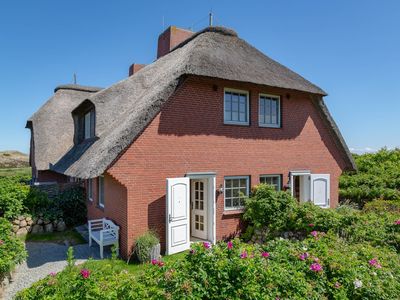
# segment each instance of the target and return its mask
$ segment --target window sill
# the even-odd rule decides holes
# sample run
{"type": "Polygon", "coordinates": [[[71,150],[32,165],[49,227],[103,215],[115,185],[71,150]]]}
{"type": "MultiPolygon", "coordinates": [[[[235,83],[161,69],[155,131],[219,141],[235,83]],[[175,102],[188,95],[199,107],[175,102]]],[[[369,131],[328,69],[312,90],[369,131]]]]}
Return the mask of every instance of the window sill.
{"type": "Polygon", "coordinates": [[[223,211],[223,215],[226,216],[237,215],[242,214],[244,213],[244,209],[236,209],[234,210],[225,210],[223,211]]]}
{"type": "Polygon", "coordinates": [[[101,210],[104,211],[104,206],[97,205],[96,207],[101,210]]]}
{"type": "Polygon", "coordinates": [[[241,126],[248,127],[251,125],[248,123],[232,122],[228,122],[224,121],[224,125],[228,125],[241,126]]]}
{"type": "Polygon", "coordinates": [[[282,128],[280,124],[278,125],[274,125],[262,124],[257,125],[262,128],[267,128],[278,129],[282,128]]]}

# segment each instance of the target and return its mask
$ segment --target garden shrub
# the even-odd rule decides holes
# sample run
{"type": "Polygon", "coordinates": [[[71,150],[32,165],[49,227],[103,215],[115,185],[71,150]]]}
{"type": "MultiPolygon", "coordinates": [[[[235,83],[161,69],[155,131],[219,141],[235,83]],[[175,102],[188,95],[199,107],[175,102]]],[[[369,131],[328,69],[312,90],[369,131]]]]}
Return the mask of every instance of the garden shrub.
{"type": "Polygon", "coordinates": [[[365,204],[363,208],[364,211],[367,212],[383,213],[384,214],[389,212],[392,213],[400,213],[400,200],[375,200],[365,204]]]}
{"type": "Polygon", "coordinates": [[[87,209],[85,196],[83,187],[73,187],[62,192],[55,200],[57,206],[62,213],[62,216],[67,226],[73,226],[82,224],[86,222],[87,214],[87,209]]]}
{"type": "Polygon", "coordinates": [[[256,227],[266,227],[274,231],[280,230],[286,226],[288,220],[292,219],[296,205],[296,201],[288,192],[276,191],[272,186],[264,184],[260,184],[253,189],[252,196],[245,201],[245,212],[243,216],[245,220],[251,221],[252,224],[256,227]]]}
{"type": "MultiPolygon", "coordinates": [[[[37,215],[42,214],[47,211],[50,207],[54,207],[53,201],[52,200],[48,198],[47,194],[39,189],[31,186],[29,192],[24,200],[24,205],[27,211],[34,216],[39,216],[37,215]]],[[[48,217],[47,219],[54,220],[55,218],[48,217]]]]}
{"type": "Polygon", "coordinates": [[[151,259],[151,251],[155,246],[159,244],[159,240],[156,234],[152,231],[147,231],[147,232],[138,237],[135,242],[135,252],[140,262],[149,262],[151,259]]]}
{"type": "Polygon", "coordinates": [[[15,267],[15,265],[23,261],[26,256],[26,252],[23,245],[22,241],[17,238],[12,232],[12,226],[10,222],[6,219],[0,217],[0,283],[6,275],[15,267]]]}
{"type": "Polygon", "coordinates": [[[388,150],[384,148],[375,153],[368,153],[360,155],[353,154],[353,156],[357,166],[357,172],[344,173],[340,178],[339,182],[340,192],[340,198],[343,200],[350,200],[362,206],[366,203],[375,199],[400,200],[400,149],[388,150]]]}
{"type": "Polygon", "coordinates": [[[134,274],[116,267],[116,263],[101,264],[91,261],[79,266],[74,265],[70,257],[69,267],[58,274],[52,274],[17,295],[17,300],[38,299],[177,299],[332,299],[397,299],[400,288],[400,257],[390,249],[375,247],[367,244],[359,243],[348,245],[346,241],[331,233],[325,234],[318,231],[316,235],[309,235],[304,241],[292,241],[281,239],[272,240],[265,245],[249,245],[236,240],[211,245],[205,242],[193,244],[184,258],[168,264],[161,261],[153,261],[143,267],[143,272],[134,274]]]}
{"type": "Polygon", "coordinates": [[[0,177],[0,217],[4,217],[8,219],[12,219],[16,217],[21,214],[24,210],[24,202],[29,192],[29,187],[26,183],[27,177],[25,176],[10,176],[8,177],[0,177]]]}

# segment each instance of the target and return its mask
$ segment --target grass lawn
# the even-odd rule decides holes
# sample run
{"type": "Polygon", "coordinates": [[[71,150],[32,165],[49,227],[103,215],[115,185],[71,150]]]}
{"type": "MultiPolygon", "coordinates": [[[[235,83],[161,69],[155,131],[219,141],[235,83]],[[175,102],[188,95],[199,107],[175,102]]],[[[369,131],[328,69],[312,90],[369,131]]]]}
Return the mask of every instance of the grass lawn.
{"type": "Polygon", "coordinates": [[[31,175],[31,168],[29,167],[26,167],[22,168],[0,168],[0,176],[7,176],[24,175],[31,175]]]}
{"type": "Polygon", "coordinates": [[[25,241],[30,242],[51,242],[55,243],[64,244],[64,241],[68,241],[70,245],[74,245],[86,243],[86,242],[80,234],[73,229],[70,229],[63,232],[44,233],[34,234],[29,234],[25,237],[25,241]]]}
{"type": "MultiPolygon", "coordinates": [[[[105,267],[113,267],[114,272],[120,272],[126,270],[133,274],[140,274],[140,272],[144,271],[149,264],[141,264],[137,262],[132,262],[128,264],[122,260],[111,261],[110,259],[106,259],[102,260],[90,260],[85,263],[85,266],[91,270],[95,271],[101,269],[105,267]]],[[[171,263],[172,262],[183,259],[187,253],[187,251],[175,254],[162,257],[162,261],[171,263]]]]}

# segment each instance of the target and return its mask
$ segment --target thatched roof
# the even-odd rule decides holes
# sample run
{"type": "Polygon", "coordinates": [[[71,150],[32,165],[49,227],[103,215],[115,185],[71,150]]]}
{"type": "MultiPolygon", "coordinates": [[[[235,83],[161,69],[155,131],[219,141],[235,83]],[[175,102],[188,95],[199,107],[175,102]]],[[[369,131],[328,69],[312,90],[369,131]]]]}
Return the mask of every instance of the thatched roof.
{"type": "Polygon", "coordinates": [[[31,129],[34,146],[30,151],[34,151],[34,165],[39,170],[46,170],[50,169],[51,165],[56,163],[73,146],[74,124],[71,115],[71,111],[84,100],[89,97],[93,93],[99,91],[101,88],[76,85],[62,85],[57,87],[53,96],[34,114],[28,119],[26,127],[31,129]]]}
{"type": "MultiPolygon", "coordinates": [[[[323,90],[311,83],[292,71],[271,59],[238,37],[234,31],[219,27],[211,27],[197,33],[168,53],[132,76],[92,95],[88,98],[96,107],[96,139],[73,147],[51,168],[57,172],[70,176],[82,178],[91,178],[96,177],[104,172],[124,149],[131,144],[134,140],[159,112],[162,106],[174,92],[180,79],[185,75],[196,75],[245,82],[306,92],[321,97],[326,94],[323,90]]],[[[73,129],[63,127],[58,129],[73,135],[73,129]]],[[[64,113],[70,118],[71,109],[64,113]]],[[[341,144],[343,148],[347,148],[346,144],[341,144]]],[[[349,169],[352,167],[349,157],[349,169]]]]}

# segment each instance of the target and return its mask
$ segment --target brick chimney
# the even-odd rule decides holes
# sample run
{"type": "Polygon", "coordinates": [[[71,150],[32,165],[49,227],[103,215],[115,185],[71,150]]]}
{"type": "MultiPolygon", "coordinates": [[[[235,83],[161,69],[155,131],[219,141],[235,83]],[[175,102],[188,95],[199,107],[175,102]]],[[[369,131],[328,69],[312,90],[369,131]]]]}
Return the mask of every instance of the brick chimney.
{"type": "Polygon", "coordinates": [[[129,76],[131,76],[139,71],[144,67],[147,65],[143,64],[137,64],[136,63],[132,64],[129,68],[129,76]]]}
{"type": "Polygon", "coordinates": [[[180,43],[187,39],[195,33],[192,31],[175,27],[176,26],[170,26],[159,36],[158,41],[157,58],[159,58],[167,54],[172,49],[180,43]]]}

